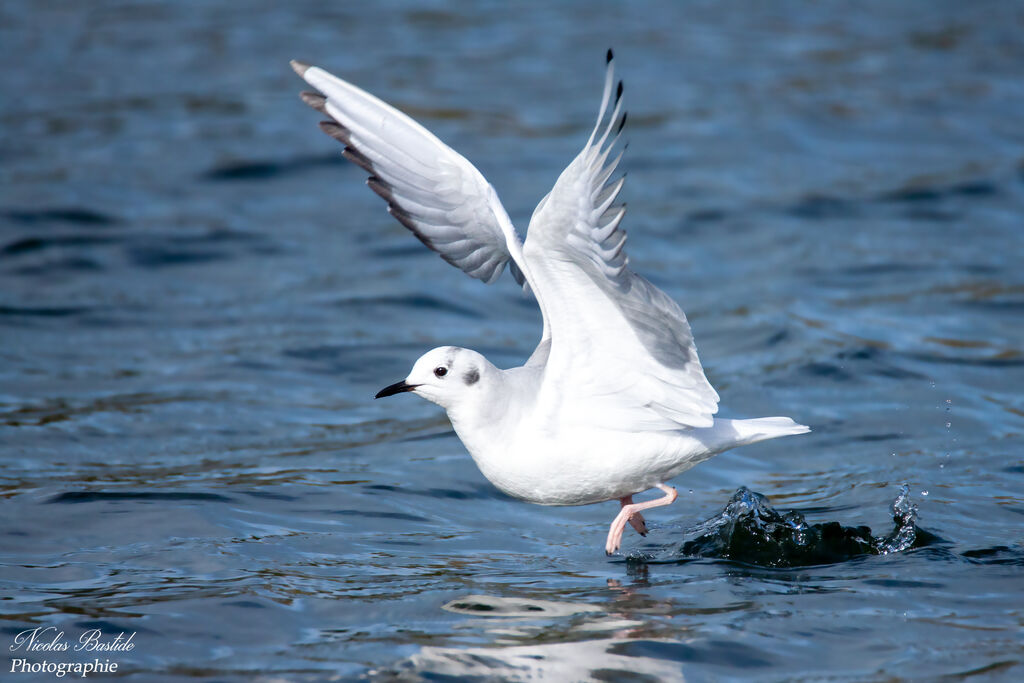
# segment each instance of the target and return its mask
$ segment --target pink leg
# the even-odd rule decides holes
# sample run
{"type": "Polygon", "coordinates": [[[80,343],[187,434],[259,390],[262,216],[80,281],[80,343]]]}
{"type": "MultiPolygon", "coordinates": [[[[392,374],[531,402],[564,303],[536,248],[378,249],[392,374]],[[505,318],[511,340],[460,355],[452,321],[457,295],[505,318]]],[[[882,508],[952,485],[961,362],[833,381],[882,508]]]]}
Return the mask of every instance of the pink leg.
{"type": "Polygon", "coordinates": [[[634,516],[639,516],[640,511],[656,507],[668,505],[675,501],[678,495],[675,489],[663,484],[655,485],[665,493],[664,497],[642,503],[627,502],[627,498],[631,502],[631,496],[619,500],[623,503],[619,513],[610,526],[606,544],[606,553],[610,555],[616,552],[621,544],[621,538],[627,521],[631,521],[634,516]]]}
{"type": "MultiPolygon", "coordinates": [[[[636,512],[628,520],[631,526],[642,536],[646,536],[648,534],[644,518],[640,512],[636,512]]],[[[627,496],[619,499],[622,507],[633,504],[632,496],[627,496]]]]}

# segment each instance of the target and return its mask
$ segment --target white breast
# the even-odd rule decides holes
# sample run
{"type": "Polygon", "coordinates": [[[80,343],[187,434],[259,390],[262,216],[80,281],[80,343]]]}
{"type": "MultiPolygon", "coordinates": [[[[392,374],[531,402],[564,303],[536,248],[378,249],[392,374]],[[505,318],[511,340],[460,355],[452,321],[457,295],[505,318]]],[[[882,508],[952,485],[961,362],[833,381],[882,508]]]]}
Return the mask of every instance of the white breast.
{"type": "Polygon", "coordinates": [[[707,448],[692,432],[701,430],[643,433],[599,430],[591,427],[574,430],[562,427],[556,437],[541,431],[524,430],[511,438],[467,446],[480,470],[489,481],[506,494],[533,503],[547,505],[580,505],[616,499],[643,491],[674,477],[712,455],[707,448]]]}

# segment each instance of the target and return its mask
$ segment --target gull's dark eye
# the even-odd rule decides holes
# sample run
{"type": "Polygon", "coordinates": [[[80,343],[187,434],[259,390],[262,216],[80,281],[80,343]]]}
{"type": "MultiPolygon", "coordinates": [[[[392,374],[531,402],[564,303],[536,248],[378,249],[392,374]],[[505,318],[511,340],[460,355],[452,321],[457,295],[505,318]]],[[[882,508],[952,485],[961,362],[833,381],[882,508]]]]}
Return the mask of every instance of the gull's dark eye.
{"type": "Polygon", "coordinates": [[[434,374],[439,378],[444,377],[448,372],[447,368],[443,366],[440,366],[434,369],[434,374]]]}

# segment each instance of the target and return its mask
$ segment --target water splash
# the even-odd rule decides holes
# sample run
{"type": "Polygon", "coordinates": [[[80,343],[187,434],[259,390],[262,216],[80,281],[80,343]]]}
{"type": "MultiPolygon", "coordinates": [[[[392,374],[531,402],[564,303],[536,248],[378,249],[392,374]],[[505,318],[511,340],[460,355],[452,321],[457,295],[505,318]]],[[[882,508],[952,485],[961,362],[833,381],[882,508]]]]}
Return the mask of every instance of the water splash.
{"type": "Polygon", "coordinates": [[[937,538],[916,526],[918,508],[911,500],[908,486],[904,485],[892,506],[894,529],[885,536],[875,537],[868,526],[846,527],[835,521],[809,524],[799,511],[782,512],[773,508],[765,496],[743,487],[739,488],[721,512],[686,531],[689,539],[680,546],[672,546],[671,557],[666,557],[664,551],[635,553],[629,559],[635,561],[677,561],[684,558],[721,558],[766,567],[792,567],[831,564],[866,555],[885,555],[928,544],[937,538]]]}
{"type": "Polygon", "coordinates": [[[911,502],[908,485],[904,484],[901,488],[900,493],[892,505],[892,515],[896,526],[892,532],[883,539],[877,539],[875,548],[878,554],[889,554],[903,551],[914,547],[918,534],[916,523],[918,507],[911,502]]]}

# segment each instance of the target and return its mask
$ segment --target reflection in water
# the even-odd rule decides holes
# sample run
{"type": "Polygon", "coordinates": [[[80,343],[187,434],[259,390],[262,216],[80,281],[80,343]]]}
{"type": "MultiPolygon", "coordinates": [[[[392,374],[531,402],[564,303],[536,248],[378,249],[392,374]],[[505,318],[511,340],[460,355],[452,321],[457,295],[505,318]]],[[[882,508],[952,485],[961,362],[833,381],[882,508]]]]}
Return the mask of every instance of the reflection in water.
{"type": "Polygon", "coordinates": [[[659,659],[635,654],[629,649],[637,643],[677,647],[681,645],[670,640],[640,641],[599,639],[574,642],[492,648],[463,648],[423,647],[420,652],[399,665],[392,671],[371,673],[370,680],[405,680],[404,675],[410,676],[409,680],[430,680],[445,675],[458,680],[575,681],[584,680],[633,681],[685,681],[679,665],[670,659],[659,659]]]}
{"type": "Polygon", "coordinates": [[[651,656],[644,648],[673,649],[686,646],[681,643],[659,638],[636,639],[644,622],[623,617],[588,603],[481,595],[470,595],[444,604],[443,610],[477,618],[466,627],[488,633],[494,645],[487,647],[424,647],[415,655],[389,669],[371,672],[371,680],[405,679],[420,680],[447,676],[463,679],[554,681],[594,680],[679,681],[684,680],[676,657],[651,656]]]}
{"type": "MultiPolygon", "coordinates": [[[[371,672],[372,680],[419,679],[441,677],[552,681],[579,680],[684,681],[685,666],[726,666],[750,671],[775,665],[773,653],[735,639],[689,639],[681,636],[677,622],[675,636],[667,639],[650,620],[654,613],[677,619],[693,608],[674,601],[652,604],[646,594],[649,564],[676,564],[700,558],[716,558],[774,569],[839,563],[862,556],[895,554],[909,549],[940,543],[939,539],[916,525],[918,511],[905,484],[891,506],[894,528],[884,536],[874,536],[867,526],[847,527],[836,521],[810,524],[799,511],[782,512],[772,507],[765,496],[741,486],[718,514],[687,530],[688,540],[660,548],[647,547],[626,559],[632,584],[625,586],[617,579],[606,580],[612,599],[605,604],[474,594],[448,602],[441,609],[473,618],[460,627],[487,634],[487,647],[428,647],[388,669],[371,672]]],[[[733,603],[712,608],[708,599],[698,612],[743,612],[753,604],[733,603]]]]}
{"type": "Polygon", "coordinates": [[[441,608],[448,611],[473,616],[503,617],[507,618],[544,616],[549,617],[564,617],[582,613],[598,613],[603,611],[596,606],[566,602],[502,597],[482,595],[471,595],[448,603],[441,608]]]}

